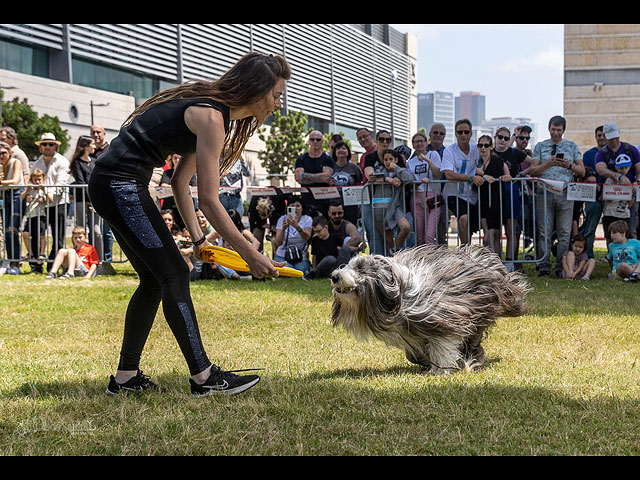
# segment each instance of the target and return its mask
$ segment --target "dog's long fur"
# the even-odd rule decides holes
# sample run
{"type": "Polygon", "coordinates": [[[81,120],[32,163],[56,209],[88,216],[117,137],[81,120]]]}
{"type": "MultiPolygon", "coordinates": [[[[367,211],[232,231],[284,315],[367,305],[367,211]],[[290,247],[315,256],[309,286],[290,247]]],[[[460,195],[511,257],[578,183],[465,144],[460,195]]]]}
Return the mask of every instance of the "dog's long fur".
{"type": "Polygon", "coordinates": [[[332,322],[334,326],[342,326],[360,340],[365,340],[373,336],[388,345],[402,349],[410,361],[431,369],[432,373],[443,374],[460,369],[478,369],[484,366],[484,352],[480,344],[486,331],[493,325],[498,317],[513,317],[522,315],[525,310],[524,299],[529,288],[525,276],[519,273],[509,273],[497,255],[484,248],[466,246],[455,248],[422,246],[401,251],[393,257],[375,255],[354,257],[348,264],[332,274],[333,294],[332,322]]]}

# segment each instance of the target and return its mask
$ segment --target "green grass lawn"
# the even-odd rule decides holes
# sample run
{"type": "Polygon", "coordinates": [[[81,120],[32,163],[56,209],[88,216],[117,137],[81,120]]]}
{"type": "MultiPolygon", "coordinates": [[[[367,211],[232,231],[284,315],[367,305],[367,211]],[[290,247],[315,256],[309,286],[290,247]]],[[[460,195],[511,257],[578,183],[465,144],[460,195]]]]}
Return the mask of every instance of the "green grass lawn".
{"type": "Polygon", "coordinates": [[[488,361],[484,371],[439,377],[428,375],[406,361],[403,353],[375,342],[363,344],[330,326],[331,290],[328,280],[304,281],[284,278],[265,282],[204,281],[191,284],[204,343],[212,361],[226,369],[263,367],[261,383],[246,393],[232,397],[192,398],[189,391],[187,367],[160,311],[149,339],[141,368],[168,392],[110,397],[103,392],[117,365],[125,307],[138,282],[128,263],[117,267],[120,275],[86,280],[45,280],[41,275],[2,276],[0,287],[0,455],[201,455],[640,455],[640,320],[638,312],[640,285],[606,279],[607,265],[600,262],[591,282],[538,279],[531,266],[526,267],[533,289],[528,299],[530,313],[518,319],[500,319],[484,343],[488,361]]]}

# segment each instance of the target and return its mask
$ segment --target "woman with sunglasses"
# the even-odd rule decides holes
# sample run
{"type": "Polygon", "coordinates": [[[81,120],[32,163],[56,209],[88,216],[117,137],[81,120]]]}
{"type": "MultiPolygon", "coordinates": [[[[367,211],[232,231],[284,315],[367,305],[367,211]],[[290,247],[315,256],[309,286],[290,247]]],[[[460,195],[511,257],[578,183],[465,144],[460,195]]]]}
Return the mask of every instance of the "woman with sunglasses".
{"type": "MultiPolygon", "coordinates": [[[[518,259],[519,249],[519,240],[522,228],[521,224],[522,214],[522,200],[520,192],[522,183],[518,181],[503,182],[503,223],[505,227],[506,244],[505,259],[508,262],[514,261],[518,259]]],[[[520,176],[522,169],[522,165],[530,165],[532,160],[530,156],[525,152],[510,146],[512,141],[509,129],[505,127],[501,127],[496,131],[494,154],[501,158],[504,163],[507,167],[512,178],[520,176]]]]}
{"type": "Polygon", "coordinates": [[[199,207],[213,226],[248,263],[252,275],[258,278],[278,275],[273,263],[251,246],[237,229],[219,200],[220,177],[226,174],[243,153],[246,143],[268,116],[280,108],[285,83],[290,77],[290,68],[284,57],[251,53],[246,55],[217,80],[191,82],[160,92],[138,107],[129,117],[107,151],[97,160],[89,182],[89,193],[93,207],[111,226],[120,246],[139,276],[140,284],[129,303],[125,319],[124,336],[117,373],[112,377],[106,392],[116,394],[123,390],[159,390],[139,369],[141,354],[161,301],[165,317],[180,347],[190,372],[191,393],[195,395],[221,394],[230,395],[243,392],[260,381],[257,375],[238,375],[223,370],[210,362],[203,346],[190,293],[189,269],[150,195],[148,186],[154,167],[162,166],[170,152],[182,155],[171,181],[175,202],[193,240],[194,255],[199,258],[203,248],[210,245],[200,227],[193,204],[189,182],[197,171],[199,207]]]}
{"type": "Polygon", "coordinates": [[[478,141],[477,145],[481,158],[476,173],[482,176],[485,182],[479,189],[480,193],[480,205],[482,225],[484,232],[484,245],[500,256],[502,256],[501,237],[501,194],[500,189],[502,181],[510,181],[511,178],[507,167],[501,159],[492,153],[493,142],[489,135],[482,135],[478,141]]]}

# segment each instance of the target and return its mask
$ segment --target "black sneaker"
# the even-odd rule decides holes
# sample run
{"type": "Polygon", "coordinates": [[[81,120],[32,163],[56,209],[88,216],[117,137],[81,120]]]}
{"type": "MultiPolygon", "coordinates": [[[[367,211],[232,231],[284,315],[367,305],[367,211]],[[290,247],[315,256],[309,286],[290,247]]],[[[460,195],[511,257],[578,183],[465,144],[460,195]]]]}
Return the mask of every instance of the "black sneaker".
{"type": "Polygon", "coordinates": [[[627,277],[623,279],[626,282],[630,282],[634,283],[638,281],[638,274],[636,273],[632,273],[627,277]]]}
{"type": "Polygon", "coordinates": [[[114,395],[119,393],[121,391],[135,391],[137,392],[147,390],[152,390],[160,393],[163,390],[157,385],[149,380],[147,376],[143,375],[142,371],[138,370],[137,375],[123,384],[117,383],[113,374],[110,378],[110,381],[106,393],[114,395]]]}
{"type": "Polygon", "coordinates": [[[192,395],[208,395],[215,394],[234,395],[249,389],[258,383],[261,378],[257,375],[245,375],[241,376],[233,373],[236,372],[256,370],[254,369],[227,371],[221,370],[217,365],[212,365],[210,376],[203,384],[199,385],[192,379],[190,379],[191,391],[192,395]]]}

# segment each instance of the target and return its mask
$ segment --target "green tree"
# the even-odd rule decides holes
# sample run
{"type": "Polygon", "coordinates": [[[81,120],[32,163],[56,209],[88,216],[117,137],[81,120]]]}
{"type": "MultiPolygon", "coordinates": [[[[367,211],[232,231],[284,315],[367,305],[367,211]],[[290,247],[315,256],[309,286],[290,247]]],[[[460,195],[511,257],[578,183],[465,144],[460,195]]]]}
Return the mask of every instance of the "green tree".
{"type": "Polygon", "coordinates": [[[21,101],[16,97],[7,102],[2,101],[2,115],[1,122],[2,126],[10,126],[16,131],[20,147],[31,160],[35,159],[40,154],[39,149],[35,142],[40,139],[42,134],[46,132],[52,132],[60,142],[59,152],[64,154],[69,146],[70,137],[68,130],[62,129],[58,117],[45,114],[40,117],[27,102],[26,98],[21,101]]]}
{"type": "MultiPolygon", "coordinates": [[[[328,153],[330,153],[330,149],[329,144],[331,137],[336,133],[332,132],[323,135],[323,150],[328,153]]],[[[337,133],[343,138],[343,140],[348,146],[351,151],[352,147],[350,139],[346,138],[344,132],[341,131],[337,133]]]]}
{"type": "Polygon", "coordinates": [[[304,137],[307,120],[307,116],[300,112],[291,111],[288,115],[283,115],[277,110],[273,115],[273,121],[270,126],[269,134],[267,136],[267,127],[259,129],[259,138],[265,142],[265,149],[258,152],[258,157],[261,161],[262,166],[266,169],[269,174],[287,174],[294,169],[296,159],[301,153],[305,151],[305,144],[304,137]]]}

